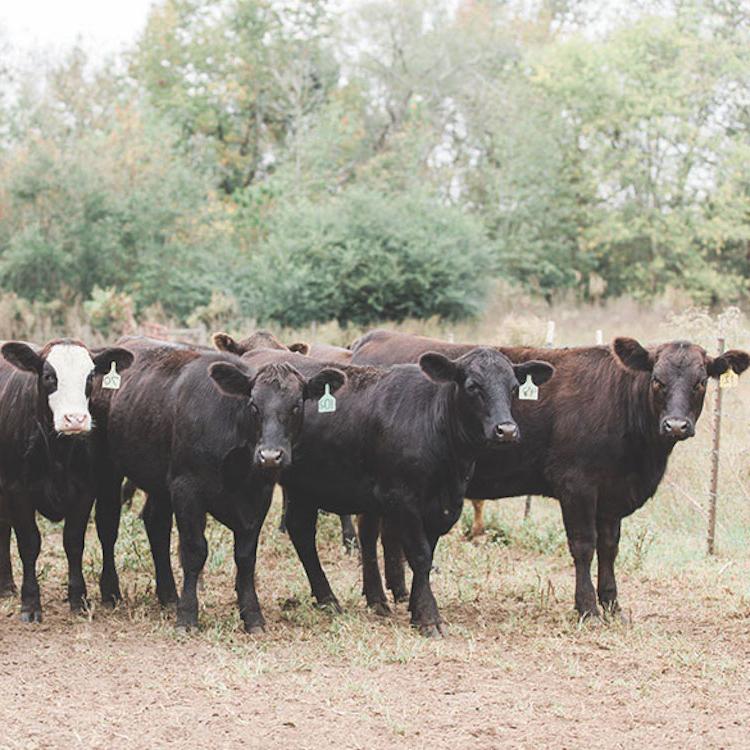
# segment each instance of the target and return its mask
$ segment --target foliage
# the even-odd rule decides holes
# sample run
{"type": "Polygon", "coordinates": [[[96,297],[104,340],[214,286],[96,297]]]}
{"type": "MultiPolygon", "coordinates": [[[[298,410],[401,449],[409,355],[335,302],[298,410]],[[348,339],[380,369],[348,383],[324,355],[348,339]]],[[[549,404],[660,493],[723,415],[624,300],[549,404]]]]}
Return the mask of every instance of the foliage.
{"type": "Polygon", "coordinates": [[[40,305],[82,303],[99,287],[132,297],[135,315],[156,305],[178,321],[213,319],[215,305],[239,306],[237,314],[289,323],[334,317],[342,323],[436,314],[450,319],[476,313],[488,274],[512,280],[549,302],[566,294],[589,300],[628,295],[645,301],[675,289],[689,302],[710,306],[748,300],[750,271],[750,20],[741,3],[671,0],[655,6],[627,0],[607,14],[588,0],[522,3],[376,0],[344,5],[320,0],[159,0],[135,46],[119,59],[93,63],[78,47],[57,62],[23,69],[6,43],[0,46],[0,289],[40,305]]]}
{"type": "Polygon", "coordinates": [[[263,249],[258,276],[263,280],[263,303],[257,314],[293,327],[317,320],[335,319],[341,323],[366,324],[385,319],[399,321],[408,317],[425,318],[435,315],[451,320],[476,314],[482,300],[489,261],[486,244],[480,225],[456,209],[448,209],[415,192],[394,199],[384,194],[354,188],[319,206],[309,202],[285,206],[278,211],[263,249]]]}

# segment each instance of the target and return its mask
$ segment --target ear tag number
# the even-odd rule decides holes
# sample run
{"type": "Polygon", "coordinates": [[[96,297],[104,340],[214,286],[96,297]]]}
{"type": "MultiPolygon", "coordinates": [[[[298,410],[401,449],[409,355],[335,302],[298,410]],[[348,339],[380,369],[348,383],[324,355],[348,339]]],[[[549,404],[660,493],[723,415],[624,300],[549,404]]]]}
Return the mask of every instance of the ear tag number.
{"type": "Polygon", "coordinates": [[[719,381],[719,385],[721,389],[730,388],[735,388],[738,384],[739,376],[730,368],[720,376],[719,381]]]}
{"type": "Polygon", "coordinates": [[[102,383],[102,388],[107,389],[116,390],[120,388],[121,382],[121,377],[116,370],[116,363],[112,360],[110,370],[104,377],[102,383]]]}
{"type": "Polygon", "coordinates": [[[325,384],[325,392],[318,402],[318,413],[330,413],[336,411],[336,399],[330,392],[330,384],[325,384]]]}
{"type": "Polygon", "coordinates": [[[536,401],[538,398],[539,388],[534,383],[530,374],[527,374],[526,381],[519,387],[519,400],[531,400],[536,401]]]}

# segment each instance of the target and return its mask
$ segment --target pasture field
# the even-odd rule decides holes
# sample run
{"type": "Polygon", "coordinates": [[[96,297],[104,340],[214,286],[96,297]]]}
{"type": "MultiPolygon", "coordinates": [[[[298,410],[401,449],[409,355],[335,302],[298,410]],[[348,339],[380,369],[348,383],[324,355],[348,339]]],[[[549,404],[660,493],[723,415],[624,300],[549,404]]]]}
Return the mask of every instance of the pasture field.
{"type": "MultiPolygon", "coordinates": [[[[281,499],[275,501],[260,540],[257,588],[269,627],[265,636],[245,636],[235,607],[231,535],[209,519],[209,555],[201,597],[200,632],[179,636],[173,629],[173,613],[161,611],[155,599],[151,558],[138,511],[144,499],[138,494],[131,509],[124,508],[117,554],[124,600],[113,612],[98,605],[96,582],[101,558],[92,524],[87,540],[85,571],[93,606],[87,616],[72,616],[65,601],[65,567],[61,525],[42,522],[43,544],[39,565],[45,620],[35,627],[17,621],[18,601],[0,601],[0,748],[110,747],[143,748],[195,746],[269,748],[527,748],[632,747],[648,743],[668,748],[747,747],[750,734],[750,500],[750,379],[725,394],[716,557],[706,557],[705,535],[714,387],[710,388],[696,438],[678,446],[657,496],[624,522],[618,567],[620,598],[630,623],[578,624],[573,608],[574,577],[556,501],[535,497],[530,520],[523,522],[523,498],[486,504],[487,532],[479,541],[467,541],[472,508],[467,504],[461,523],[438,543],[433,587],[448,628],[446,638],[429,642],[410,630],[405,605],[398,605],[391,620],[369,614],[360,595],[359,561],[340,547],[338,519],[321,515],[319,527],[321,558],[345,611],[339,616],[312,607],[306,578],[287,537],[276,531],[281,499]]],[[[645,314],[624,305],[579,313],[555,310],[559,344],[592,343],[596,327],[604,330],[605,341],[620,333],[648,341],[690,336],[713,349],[718,322],[698,313],[671,316],[661,308],[645,314]]],[[[496,309],[494,321],[452,331],[457,340],[498,340],[544,338],[545,313],[503,317],[496,309]]],[[[742,317],[730,311],[721,320],[731,346],[748,347],[750,338],[742,317]]],[[[319,337],[335,340],[334,332],[321,326],[319,337]]]]}

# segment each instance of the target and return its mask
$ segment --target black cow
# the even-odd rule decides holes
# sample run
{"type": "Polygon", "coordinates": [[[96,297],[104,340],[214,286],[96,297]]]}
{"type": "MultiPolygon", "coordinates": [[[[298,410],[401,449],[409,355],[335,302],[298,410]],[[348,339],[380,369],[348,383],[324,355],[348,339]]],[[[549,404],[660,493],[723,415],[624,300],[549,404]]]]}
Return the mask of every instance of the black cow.
{"type": "MultiPolygon", "coordinates": [[[[514,393],[529,374],[540,384],[550,377],[554,369],[545,362],[529,362],[513,366],[504,355],[482,347],[452,361],[439,353],[424,353],[417,366],[399,366],[383,370],[342,365],[348,384],[340,391],[335,413],[318,413],[315,403],[307,406],[304,429],[292,465],[282,471],[281,481],[289,496],[287,524],[290,536],[306,571],[316,602],[339,606],[319,562],[315,541],[317,513],[320,508],[339,514],[369,512],[388,517],[399,526],[409,564],[414,572],[410,603],[412,622],[426,635],[438,635],[441,621],[429,580],[437,538],[448,532],[460,516],[465,490],[480,451],[515,443],[520,437],[510,409],[514,393]]],[[[325,365],[313,359],[286,352],[266,350],[244,354],[243,360],[255,366],[272,362],[290,362],[307,377],[318,377],[325,365]]],[[[377,582],[365,580],[369,603],[386,600],[378,576],[377,582]]]]}
{"type": "MultiPolygon", "coordinates": [[[[604,346],[552,350],[523,347],[496,347],[516,363],[543,356],[556,367],[556,376],[537,401],[522,401],[516,413],[525,441],[507,452],[480,457],[466,497],[480,499],[535,494],[559,499],[569,546],[576,567],[575,605],[581,617],[600,616],[589,568],[596,550],[598,558],[598,598],[605,611],[619,612],[614,566],[619,544],[621,520],[639,508],[656,492],[675,444],[694,435],[703,404],[708,377],[718,377],[730,368],[739,374],[748,368],[750,357],[745,351],[732,350],[712,359],[701,347],[679,340],[646,349],[631,338],[616,338],[611,348],[604,346]]],[[[437,350],[453,358],[473,349],[473,345],[451,344],[434,339],[385,331],[373,331],[353,344],[354,363],[383,365],[417,361],[424,351],[437,350]]],[[[392,571],[399,567],[400,551],[392,546],[386,554],[390,561],[391,588],[397,590],[404,585],[392,571]]],[[[363,560],[371,558],[371,553],[363,551],[363,560]]],[[[370,519],[370,526],[376,526],[378,519],[370,519]]]]}
{"type": "MultiPolygon", "coordinates": [[[[324,344],[315,344],[311,346],[304,342],[294,343],[287,346],[271,333],[260,329],[241,341],[236,340],[228,334],[221,332],[215,333],[212,338],[217,350],[229,352],[241,356],[246,353],[258,349],[271,349],[297,352],[303,355],[311,356],[318,360],[337,364],[348,364],[351,359],[351,353],[348,349],[324,344]]],[[[358,548],[357,534],[351,515],[341,515],[340,519],[343,545],[347,552],[351,553],[358,548]]],[[[286,514],[288,503],[286,492],[282,487],[283,496],[282,509],[279,525],[279,531],[286,534],[286,514]]]]}
{"type": "MultiPolygon", "coordinates": [[[[127,368],[133,360],[131,353],[119,348],[106,349],[94,355],[80,341],[62,339],[51,341],[40,350],[23,342],[8,342],[3,345],[0,367],[0,585],[7,594],[15,591],[10,568],[10,524],[14,530],[23,567],[23,581],[21,591],[21,620],[28,622],[41,622],[42,611],[35,566],[42,542],[35,518],[36,511],[53,521],[65,520],[63,540],[69,570],[68,595],[71,609],[77,611],[86,605],[86,588],[81,568],[85,531],[94,499],[94,454],[90,439],[93,425],[88,401],[100,375],[108,372],[112,363],[120,370],[127,368]]],[[[100,582],[103,600],[109,601],[114,542],[107,509],[97,504],[97,527],[102,545],[104,565],[100,582]]]]}
{"type": "Polygon", "coordinates": [[[99,489],[100,496],[117,505],[124,475],[149,494],[143,515],[155,565],[158,600],[165,605],[178,600],[169,554],[173,511],[178,525],[184,582],[177,609],[177,626],[186,629],[197,625],[198,611],[196,584],[208,554],[204,532],[207,512],[233,531],[238,605],[247,632],[263,630],[264,621],[256,595],[254,577],[258,537],[279,471],[291,461],[294,442],[302,426],[304,400],[320,397],[325,382],[335,391],[345,379],[341,372],[328,368],[307,380],[289,365],[277,364],[252,370],[231,354],[148,346],[137,351],[136,361],[124,377],[121,388],[96,405],[103,422],[107,465],[99,489]]]}

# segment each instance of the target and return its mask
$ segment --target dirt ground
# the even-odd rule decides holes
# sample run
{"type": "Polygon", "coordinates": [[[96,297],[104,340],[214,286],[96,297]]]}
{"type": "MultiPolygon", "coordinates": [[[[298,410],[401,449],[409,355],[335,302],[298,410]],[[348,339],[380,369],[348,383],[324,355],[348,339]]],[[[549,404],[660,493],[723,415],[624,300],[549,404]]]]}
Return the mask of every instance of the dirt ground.
{"type": "MultiPolygon", "coordinates": [[[[47,561],[43,566],[44,623],[30,626],[18,621],[16,600],[0,606],[0,748],[206,747],[297,748],[558,748],[659,746],[669,748],[749,747],[750,741],[750,602],[746,595],[750,561],[718,560],[664,569],[662,564],[624,573],[619,580],[633,623],[580,627],[571,611],[573,577],[565,553],[540,554],[486,540],[472,545],[456,530],[444,541],[434,588],[449,626],[444,640],[426,641],[411,631],[403,604],[391,621],[368,614],[358,596],[358,562],[338,549],[335,527],[324,542],[325,563],[346,610],[337,617],[311,607],[290,545],[273,530],[264,531],[258,584],[269,625],[266,635],[252,639],[241,632],[234,609],[230,567],[220,558],[207,567],[200,633],[176,636],[170,616],[153,603],[147,559],[132,562],[126,548],[123,581],[126,599],[114,612],[97,608],[87,617],[69,615],[61,587],[59,529],[46,534],[47,561]]],[[[120,544],[142,545],[135,525],[120,544]]],[[[226,540],[217,529],[211,548],[219,551],[226,540]]]]}

